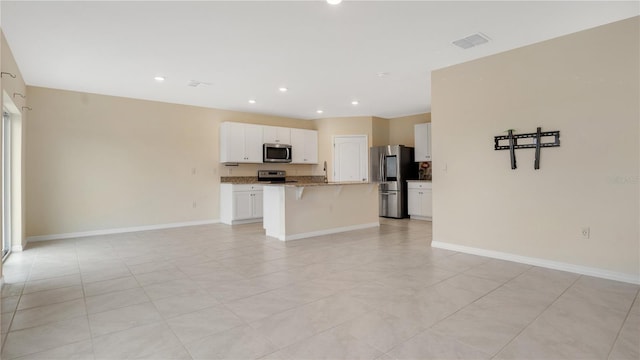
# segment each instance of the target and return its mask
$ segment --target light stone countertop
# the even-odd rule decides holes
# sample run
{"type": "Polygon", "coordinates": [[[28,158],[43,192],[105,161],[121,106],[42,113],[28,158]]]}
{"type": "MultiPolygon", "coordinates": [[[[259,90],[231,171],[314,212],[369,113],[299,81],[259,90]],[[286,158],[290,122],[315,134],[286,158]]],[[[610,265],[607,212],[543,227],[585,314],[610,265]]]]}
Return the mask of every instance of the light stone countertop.
{"type": "MultiPolygon", "coordinates": [[[[261,184],[265,185],[269,183],[269,181],[258,181],[257,177],[253,176],[226,176],[220,178],[220,183],[239,184],[261,184]]],[[[301,184],[314,183],[322,182],[324,176],[286,176],[287,180],[294,180],[301,184]]]]}
{"type": "Polygon", "coordinates": [[[277,183],[263,184],[266,186],[275,186],[298,187],[304,187],[325,186],[332,186],[355,185],[374,185],[377,183],[367,182],[330,182],[326,183],[322,182],[300,182],[296,183],[277,183]]]}

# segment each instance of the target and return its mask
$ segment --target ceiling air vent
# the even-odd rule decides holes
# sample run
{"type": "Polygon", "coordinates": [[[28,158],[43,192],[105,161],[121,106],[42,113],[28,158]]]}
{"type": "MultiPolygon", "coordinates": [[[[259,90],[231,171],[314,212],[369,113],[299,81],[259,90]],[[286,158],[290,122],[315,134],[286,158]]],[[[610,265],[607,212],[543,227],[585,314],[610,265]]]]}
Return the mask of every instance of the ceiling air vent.
{"type": "Polygon", "coordinates": [[[490,40],[486,35],[480,33],[476,33],[467,37],[451,42],[455,45],[461,48],[466,49],[486,43],[490,40]]]}

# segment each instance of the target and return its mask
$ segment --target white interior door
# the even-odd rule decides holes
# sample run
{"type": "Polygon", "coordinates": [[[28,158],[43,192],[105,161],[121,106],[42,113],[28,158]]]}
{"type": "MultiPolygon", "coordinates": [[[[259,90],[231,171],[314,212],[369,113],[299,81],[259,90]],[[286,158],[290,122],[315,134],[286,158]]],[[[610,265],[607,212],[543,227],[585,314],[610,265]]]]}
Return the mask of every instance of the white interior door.
{"type": "Polygon", "coordinates": [[[334,142],[333,181],[339,182],[356,181],[361,181],[366,182],[368,179],[368,139],[366,135],[349,135],[347,136],[334,136],[334,142]]]}

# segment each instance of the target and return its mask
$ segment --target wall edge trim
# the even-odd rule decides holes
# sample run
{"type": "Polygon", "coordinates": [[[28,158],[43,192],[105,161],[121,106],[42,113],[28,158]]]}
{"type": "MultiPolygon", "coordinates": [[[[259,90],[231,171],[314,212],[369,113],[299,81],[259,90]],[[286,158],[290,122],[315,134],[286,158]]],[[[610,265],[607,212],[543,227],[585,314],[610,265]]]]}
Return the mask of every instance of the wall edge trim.
{"type": "Polygon", "coordinates": [[[215,224],[220,222],[218,218],[211,220],[204,220],[184,222],[170,223],[150,225],[121,228],[116,228],[78,232],[32,236],[27,237],[27,243],[33,241],[33,242],[55,240],[90,236],[115,234],[141,231],[156,230],[181,227],[194,226],[200,225],[215,224]]]}
{"type": "Polygon", "coordinates": [[[364,229],[366,228],[379,227],[380,225],[379,220],[378,222],[366,223],[362,224],[339,227],[316,231],[301,233],[287,236],[287,235],[276,236],[279,240],[286,241],[297,240],[317,236],[327,235],[349,231],[364,229]]]}
{"type": "Polygon", "coordinates": [[[640,275],[636,275],[611,271],[609,270],[572,264],[563,262],[555,261],[539,258],[525,256],[473,247],[438,241],[432,241],[431,246],[435,248],[443,249],[492,258],[520,263],[569,272],[584,275],[634,284],[640,285],[640,275]]]}
{"type": "Polygon", "coordinates": [[[4,280],[4,276],[0,276],[0,289],[2,289],[5,283],[4,280]]]}

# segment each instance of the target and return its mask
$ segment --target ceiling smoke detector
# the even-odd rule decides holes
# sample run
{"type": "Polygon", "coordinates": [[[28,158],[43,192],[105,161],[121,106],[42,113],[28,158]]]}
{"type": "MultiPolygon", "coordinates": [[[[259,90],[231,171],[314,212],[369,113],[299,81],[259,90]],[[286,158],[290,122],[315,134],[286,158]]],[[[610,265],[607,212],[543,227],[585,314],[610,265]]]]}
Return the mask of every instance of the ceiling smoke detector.
{"type": "Polygon", "coordinates": [[[455,45],[463,49],[468,49],[472,47],[480,45],[488,42],[489,38],[485,35],[481,33],[477,33],[466,37],[452,42],[455,45]]]}
{"type": "Polygon", "coordinates": [[[187,86],[193,87],[197,87],[201,85],[207,86],[211,86],[213,84],[206,82],[198,81],[194,80],[190,80],[187,84],[187,86]]]}

